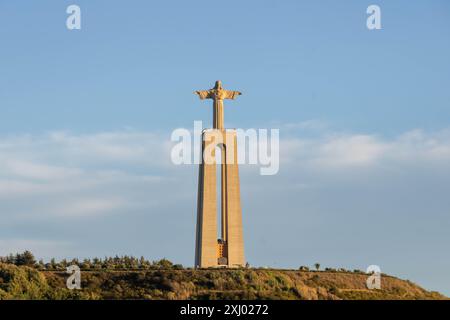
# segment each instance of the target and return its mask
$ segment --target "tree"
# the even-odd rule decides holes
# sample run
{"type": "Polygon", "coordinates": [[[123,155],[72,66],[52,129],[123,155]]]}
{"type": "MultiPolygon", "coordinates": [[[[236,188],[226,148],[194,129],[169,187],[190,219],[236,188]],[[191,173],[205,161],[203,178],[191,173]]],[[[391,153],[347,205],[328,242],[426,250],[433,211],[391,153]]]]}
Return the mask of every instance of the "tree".
{"type": "Polygon", "coordinates": [[[55,258],[51,258],[50,263],[52,269],[55,270],[57,266],[57,262],[56,262],[55,258]]]}
{"type": "Polygon", "coordinates": [[[142,269],[148,269],[150,265],[150,264],[142,255],[141,258],[139,260],[139,268],[142,269]]]}
{"type": "Polygon", "coordinates": [[[11,255],[10,253],[6,259],[6,263],[13,264],[15,264],[15,257],[11,252],[11,255]]]}
{"type": "Polygon", "coordinates": [[[317,271],[319,271],[320,267],[320,263],[315,263],[314,265],[317,271]]]}
{"type": "Polygon", "coordinates": [[[90,259],[85,258],[81,264],[81,268],[84,269],[90,269],[91,267],[91,263],[90,259]]]}
{"type": "Polygon", "coordinates": [[[40,270],[44,270],[45,268],[45,264],[43,260],[41,258],[38,263],[37,268],[40,270]]]}
{"type": "Polygon", "coordinates": [[[29,266],[33,266],[37,263],[36,262],[34,255],[31,252],[27,250],[21,254],[17,254],[16,257],[15,261],[16,265],[20,266],[21,265],[29,266]]]}
{"type": "Polygon", "coordinates": [[[306,266],[300,266],[299,269],[301,271],[307,271],[305,272],[309,271],[309,268],[306,266]]]}
{"type": "Polygon", "coordinates": [[[172,269],[173,265],[173,263],[167,259],[165,258],[162,259],[158,261],[154,261],[153,264],[156,268],[161,269],[172,269]]]}

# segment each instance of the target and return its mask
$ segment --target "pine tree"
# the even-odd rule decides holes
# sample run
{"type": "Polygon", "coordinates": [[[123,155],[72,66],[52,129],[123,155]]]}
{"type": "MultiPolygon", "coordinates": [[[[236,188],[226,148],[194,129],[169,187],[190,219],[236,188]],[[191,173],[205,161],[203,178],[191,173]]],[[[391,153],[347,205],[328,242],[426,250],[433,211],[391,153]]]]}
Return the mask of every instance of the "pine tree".
{"type": "Polygon", "coordinates": [[[31,267],[35,266],[36,262],[36,261],[33,254],[29,251],[27,250],[21,254],[17,254],[15,264],[21,266],[19,265],[31,266],[31,267]]]}

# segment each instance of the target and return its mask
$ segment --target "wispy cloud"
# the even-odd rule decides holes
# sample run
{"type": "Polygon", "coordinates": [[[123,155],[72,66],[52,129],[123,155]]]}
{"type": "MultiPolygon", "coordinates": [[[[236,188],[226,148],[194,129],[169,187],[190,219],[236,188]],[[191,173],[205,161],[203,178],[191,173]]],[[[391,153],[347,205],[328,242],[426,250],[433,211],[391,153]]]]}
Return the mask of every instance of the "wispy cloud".
{"type": "Polygon", "coordinates": [[[441,163],[445,166],[450,158],[450,134],[448,129],[437,132],[427,133],[421,130],[412,130],[390,139],[380,137],[376,135],[328,133],[311,138],[294,137],[282,140],[280,149],[282,153],[281,159],[290,164],[294,163],[311,166],[315,168],[332,168],[336,169],[366,166],[367,168],[384,163],[410,164],[427,162],[431,164],[441,163]]]}
{"type": "Polygon", "coordinates": [[[4,215],[20,216],[29,215],[68,217],[86,217],[123,211],[137,203],[158,203],[159,196],[151,201],[147,199],[136,199],[136,195],[129,191],[140,187],[151,188],[162,187],[161,182],[166,178],[164,172],[169,165],[169,138],[152,133],[141,133],[128,131],[85,135],[75,135],[64,132],[54,132],[38,136],[23,135],[2,137],[0,141],[0,198],[4,200],[0,206],[4,215]]]}

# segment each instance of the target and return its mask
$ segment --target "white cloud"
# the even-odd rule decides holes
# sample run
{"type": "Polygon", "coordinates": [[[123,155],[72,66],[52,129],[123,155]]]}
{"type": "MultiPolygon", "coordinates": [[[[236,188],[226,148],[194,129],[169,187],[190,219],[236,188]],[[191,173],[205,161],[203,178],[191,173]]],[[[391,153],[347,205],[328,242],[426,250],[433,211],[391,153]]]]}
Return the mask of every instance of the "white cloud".
{"type": "Polygon", "coordinates": [[[88,159],[97,158],[110,160],[136,162],[150,164],[161,164],[164,162],[157,162],[163,158],[156,155],[159,153],[167,153],[165,144],[168,143],[167,138],[154,133],[147,133],[128,131],[123,132],[107,132],[88,135],[80,135],[76,136],[63,132],[54,132],[49,134],[48,142],[52,144],[60,146],[67,155],[71,155],[80,158],[84,157],[88,159]]]}
{"type": "Polygon", "coordinates": [[[34,163],[29,161],[18,159],[7,159],[0,162],[2,165],[2,171],[13,176],[34,179],[52,180],[55,179],[69,179],[80,174],[81,170],[75,168],[71,168],[55,166],[44,164],[34,163]]]}
{"type": "Polygon", "coordinates": [[[391,139],[382,138],[374,135],[354,134],[330,134],[313,138],[304,139],[300,137],[281,140],[281,162],[287,164],[307,165],[317,169],[334,169],[366,167],[368,168],[389,162],[394,162],[400,164],[412,164],[425,161],[430,163],[445,162],[450,160],[450,135],[447,130],[431,133],[426,133],[420,130],[414,130],[400,135],[391,139]]]}
{"type": "Polygon", "coordinates": [[[153,188],[164,188],[164,181],[172,179],[163,173],[170,165],[168,154],[169,137],[153,133],[125,132],[102,133],[87,135],[74,135],[64,132],[54,132],[43,135],[34,136],[28,135],[0,137],[0,144],[0,210],[0,215],[19,217],[40,215],[38,217],[54,216],[59,218],[90,217],[127,211],[130,207],[143,203],[156,205],[162,197],[157,197],[153,200],[145,199],[138,188],[144,188],[149,191],[153,188]]]}
{"type": "Polygon", "coordinates": [[[126,203],[123,199],[115,198],[108,198],[104,199],[100,198],[91,198],[88,196],[84,197],[68,199],[65,199],[64,203],[60,203],[55,206],[50,206],[48,209],[49,212],[56,216],[69,217],[88,217],[94,215],[98,215],[110,213],[114,212],[118,209],[126,209],[126,203]]]}

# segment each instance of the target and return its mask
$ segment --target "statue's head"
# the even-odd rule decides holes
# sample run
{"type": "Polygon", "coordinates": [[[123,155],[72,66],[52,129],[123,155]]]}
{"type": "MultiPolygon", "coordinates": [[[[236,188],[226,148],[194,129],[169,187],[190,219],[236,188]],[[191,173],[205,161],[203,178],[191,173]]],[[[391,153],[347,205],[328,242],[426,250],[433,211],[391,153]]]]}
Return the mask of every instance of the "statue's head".
{"type": "Polygon", "coordinates": [[[215,85],[214,89],[222,89],[222,85],[220,80],[217,80],[215,83],[215,85]]]}

